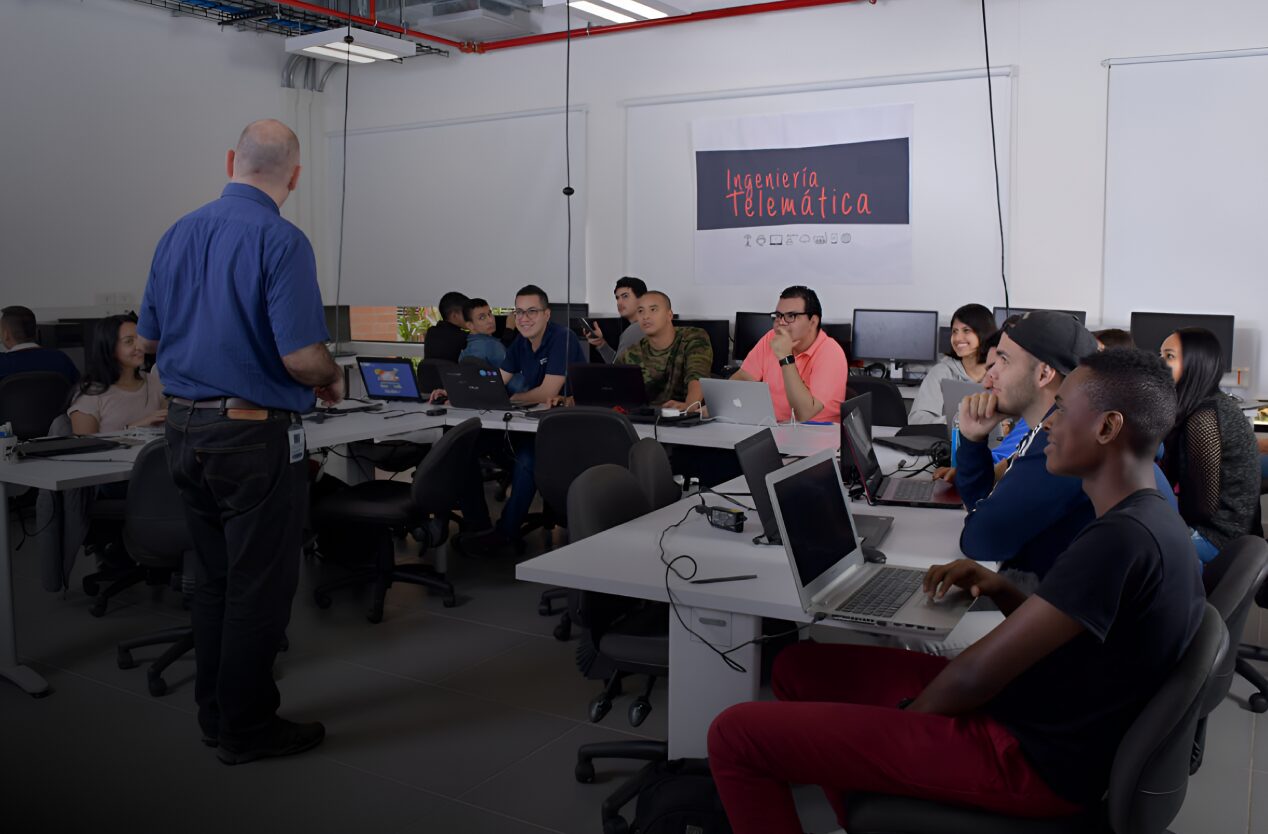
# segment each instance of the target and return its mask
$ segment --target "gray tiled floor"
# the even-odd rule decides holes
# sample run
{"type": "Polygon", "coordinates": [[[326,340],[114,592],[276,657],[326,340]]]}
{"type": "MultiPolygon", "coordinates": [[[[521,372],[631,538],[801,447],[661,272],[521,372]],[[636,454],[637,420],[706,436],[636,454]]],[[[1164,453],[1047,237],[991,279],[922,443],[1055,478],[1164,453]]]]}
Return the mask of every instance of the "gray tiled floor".
{"type": "MultiPolygon", "coordinates": [[[[292,646],[276,666],[286,715],[325,721],[330,737],[318,751],[291,759],[226,769],[198,741],[192,698],[192,659],[183,660],[168,670],[169,696],[150,698],[142,669],[117,670],[113,646],[118,639],[179,624],[186,620],[173,595],[140,588],[124,595],[101,620],[88,616],[88,602],[77,588],[63,597],[42,593],[31,553],[25,548],[15,558],[20,653],[54,684],[50,698],[33,700],[10,686],[0,686],[0,803],[8,831],[117,830],[375,832],[394,834],[561,832],[598,834],[600,802],[637,765],[626,762],[602,762],[596,785],[580,785],[572,778],[576,747],[586,742],[664,736],[667,713],[663,683],[653,695],[653,714],[637,731],[626,723],[627,693],[599,726],[586,721],[587,702],[600,685],[581,679],[573,663],[574,642],[559,643],[550,636],[555,621],[536,615],[538,587],[513,581],[512,560],[451,561],[462,604],[449,610],[420,588],[398,586],[390,592],[384,623],[370,626],[364,619],[367,596],[354,590],[338,593],[330,610],[317,610],[309,596],[320,567],[306,564],[289,634],[292,646]]],[[[1242,707],[1249,687],[1238,680],[1232,698],[1211,717],[1206,765],[1191,782],[1186,804],[1171,829],[1178,834],[1241,834],[1268,831],[1268,717],[1255,717],[1242,707]]],[[[796,791],[808,831],[832,830],[833,815],[816,788],[796,791]]],[[[1255,610],[1246,633],[1268,643],[1268,619],[1255,610]]],[[[154,657],[157,650],[141,650],[137,660],[154,657]]]]}

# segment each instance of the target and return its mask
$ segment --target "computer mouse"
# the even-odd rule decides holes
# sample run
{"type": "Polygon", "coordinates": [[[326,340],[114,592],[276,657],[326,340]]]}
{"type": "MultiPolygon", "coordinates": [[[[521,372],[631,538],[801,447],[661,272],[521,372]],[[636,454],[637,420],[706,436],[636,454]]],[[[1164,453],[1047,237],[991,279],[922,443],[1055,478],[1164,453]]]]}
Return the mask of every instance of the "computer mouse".
{"type": "Polygon", "coordinates": [[[445,404],[449,401],[446,395],[441,394],[436,396],[431,402],[437,405],[445,404]]]}
{"type": "Polygon", "coordinates": [[[865,563],[883,564],[886,563],[887,559],[884,553],[878,549],[863,545],[862,550],[865,563]]]}

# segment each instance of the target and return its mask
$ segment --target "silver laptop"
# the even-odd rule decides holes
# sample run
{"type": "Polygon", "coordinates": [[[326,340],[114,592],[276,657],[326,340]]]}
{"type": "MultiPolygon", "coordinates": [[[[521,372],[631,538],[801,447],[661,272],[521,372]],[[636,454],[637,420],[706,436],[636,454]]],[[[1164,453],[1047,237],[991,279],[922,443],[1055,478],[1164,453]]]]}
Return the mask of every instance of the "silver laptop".
{"type": "Polygon", "coordinates": [[[943,414],[945,423],[948,427],[953,426],[958,415],[959,406],[964,397],[983,392],[985,388],[980,383],[968,382],[955,379],[945,379],[940,382],[943,401],[943,414]]]}
{"type": "Polygon", "coordinates": [[[883,565],[864,561],[864,548],[858,540],[834,453],[828,449],[770,473],[766,480],[781,535],[787,551],[803,611],[859,626],[862,630],[915,632],[927,637],[943,637],[953,630],[975,600],[967,593],[955,588],[938,602],[931,602],[922,590],[924,569],[883,565]]]}
{"type": "Polygon", "coordinates": [[[769,387],[763,382],[708,379],[701,378],[700,382],[703,395],[710,417],[718,421],[761,426],[777,426],[769,387]]]}

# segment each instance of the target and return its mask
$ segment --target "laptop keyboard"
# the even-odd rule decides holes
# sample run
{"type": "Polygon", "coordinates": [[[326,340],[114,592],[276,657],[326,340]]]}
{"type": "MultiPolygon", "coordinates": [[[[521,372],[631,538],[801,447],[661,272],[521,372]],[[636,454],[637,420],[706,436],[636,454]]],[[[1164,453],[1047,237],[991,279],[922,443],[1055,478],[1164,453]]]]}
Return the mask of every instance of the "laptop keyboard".
{"type": "Polygon", "coordinates": [[[922,585],[923,575],[920,571],[891,568],[882,568],[835,610],[852,614],[885,618],[892,617],[922,585]]]}
{"type": "Polygon", "coordinates": [[[906,501],[929,501],[933,497],[935,482],[931,480],[917,480],[905,478],[888,479],[894,486],[887,498],[906,501]]]}

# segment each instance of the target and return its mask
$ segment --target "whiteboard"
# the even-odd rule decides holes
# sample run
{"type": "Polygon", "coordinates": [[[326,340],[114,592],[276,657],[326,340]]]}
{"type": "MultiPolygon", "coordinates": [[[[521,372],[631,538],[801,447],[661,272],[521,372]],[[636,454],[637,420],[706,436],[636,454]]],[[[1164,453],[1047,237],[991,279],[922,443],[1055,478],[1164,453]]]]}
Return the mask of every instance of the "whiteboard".
{"type": "Polygon", "coordinates": [[[1107,137],[1103,320],[1127,324],[1132,310],[1235,314],[1234,367],[1251,368],[1252,393],[1268,392],[1268,370],[1259,333],[1268,321],[1268,138],[1268,54],[1239,53],[1110,63],[1107,137]]]}
{"type": "MultiPolygon", "coordinates": [[[[434,306],[445,291],[458,290],[471,297],[483,297],[496,306],[512,306],[514,290],[530,282],[544,288],[553,300],[565,298],[567,219],[563,109],[349,131],[346,218],[343,248],[343,278],[338,300],[344,305],[434,306]]],[[[571,284],[574,301],[585,299],[585,110],[574,108],[570,117],[573,239],[571,284]]],[[[328,133],[327,264],[337,264],[343,133],[328,133]]]]}
{"type": "MultiPolygon", "coordinates": [[[[778,271],[765,286],[728,284],[723,276],[712,288],[692,281],[695,218],[691,122],[698,119],[801,113],[895,104],[911,104],[914,112],[911,145],[911,210],[913,283],[898,288],[878,282],[816,288],[825,306],[825,319],[849,320],[852,307],[921,308],[948,312],[969,301],[1003,305],[1000,271],[1000,239],[985,75],[981,70],[838,82],[807,87],[773,88],[627,102],[627,264],[629,272],[674,292],[675,309],[723,313],[770,309],[779,289],[801,282],[794,269],[778,271]]],[[[1008,224],[1011,119],[1013,87],[1009,69],[992,69],[992,77],[1005,232],[1008,224]]]]}

